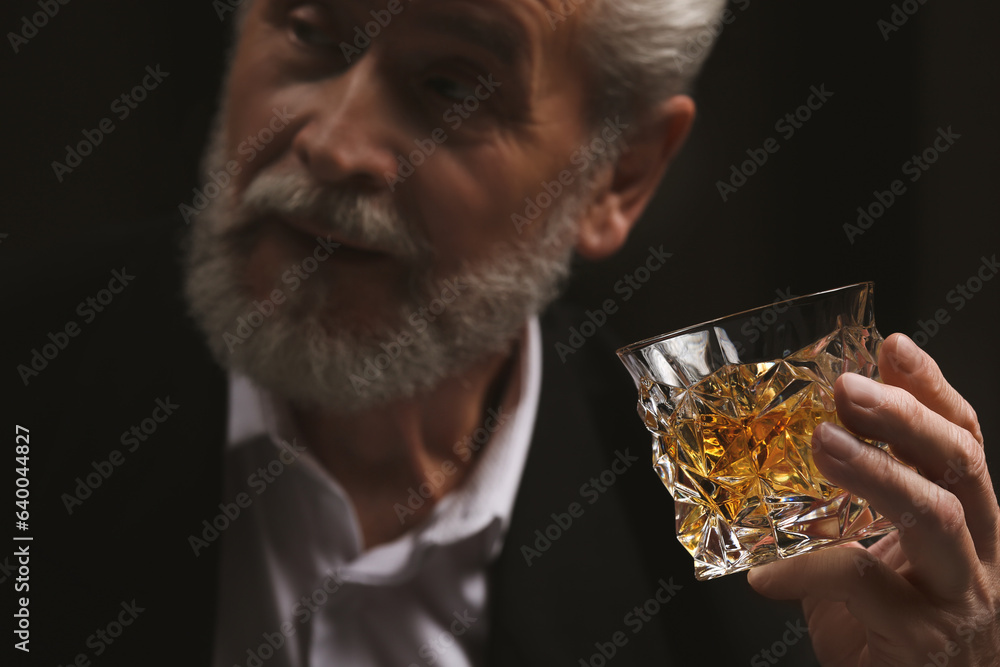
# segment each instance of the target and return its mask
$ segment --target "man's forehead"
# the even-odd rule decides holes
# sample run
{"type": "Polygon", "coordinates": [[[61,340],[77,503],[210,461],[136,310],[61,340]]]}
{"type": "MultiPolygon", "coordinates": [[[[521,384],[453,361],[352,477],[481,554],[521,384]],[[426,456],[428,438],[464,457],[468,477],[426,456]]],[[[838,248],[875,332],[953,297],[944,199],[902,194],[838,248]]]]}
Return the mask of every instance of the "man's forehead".
{"type": "MultiPolygon", "coordinates": [[[[566,14],[580,8],[587,0],[396,0],[400,6],[410,5],[415,6],[430,6],[446,4],[454,2],[486,7],[493,6],[514,6],[518,5],[535,6],[543,11],[548,10],[566,14]]],[[[325,0],[330,4],[354,4],[366,9],[381,9],[387,4],[386,0],[325,0]]]]}
{"type": "MultiPolygon", "coordinates": [[[[366,13],[386,9],[386,5],[394,5],[393,12],[402,14],[404,9],[411,7],[410,15],[431,15],[445,21],[449,15],[459,22],[463,15],[471,15],[500,22],[520,22],[524,28],[543,28],[545,32],[555,32],[557,27],[563,24],[575,22],[583,12],[585,3],[597,0],[387,0],[320,0],[319,4],[324,4],[336,7],[351,7],[366,13]]],[[[493,27],[496,33],[510,27],[500,23],[493,27]]],[[[271,0],[281,3],[289,0],[271,0]]]]}
{"type": "Polygon", "coordinates": [[[494,53],[501,61],[510,64],[516,61],[519,53],[523,52],[528,40],[522,25],[517,22],[488,16],[478,16],[472,12],[457,13],[425,13],[417,17],[416,22],[427,31],[457,36],[467,41],[480,45],[494,53]]]}
{"type": "MultiPolygon", "coordinates": [[[[396,28],[406,31],[417,29],[423,33],[458,39],[488,50],[502,63],[508,65],[546,60],[558,53],[564,54],[576,51],[578,37],[576,29],[586,4],[597,0],[314,0],[311,4],[325,9],[341,22],[355,22],[362,25],[376,14],[388,13],[396,28]]],[[[268,8],[264,12],[285,11],[303,3],[292,0],[257,0],[256,4],[268,8]]]]}

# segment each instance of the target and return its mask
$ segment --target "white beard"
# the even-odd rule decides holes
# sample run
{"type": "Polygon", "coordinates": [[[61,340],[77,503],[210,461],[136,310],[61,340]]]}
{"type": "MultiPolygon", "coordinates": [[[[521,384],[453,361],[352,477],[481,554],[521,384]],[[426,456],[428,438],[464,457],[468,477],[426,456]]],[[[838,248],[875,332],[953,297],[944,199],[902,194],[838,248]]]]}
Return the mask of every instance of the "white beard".
{"type": "MultiPolygon", "coordinates": [[[[247,375],[259,385],[295,403],[352,412],[426,389],[513,344],[529,317],[542,311],[557,295],[569,272],[578,216],[583,208],[593,174],[587,173],[553,205],[549,219],[534,222],[547,225],[532,243],[516,241],[477,265],[465,264],[461,272],[449,277],[452,285],[466,285],[434,320],[418,331],[410,317],[441,295],[445,281],[431,278],[433,253],[398,215],[391,197],[363,195],[318,186],[306,173],[277,174],[264,170],[254,178],[240,198],[227,187],[195,218],[187,252],[185,289],[191,313],[204,333],[216,359],[223,367],[247,375]],[[248,260],[263,214],[287,215],[298,215],[324,224],[330,233],[379,248],[388,248],[411,267],[408,297],[394,309],[382,306],[382,326],[362,328],[328,306],[328,287],[318,274],[295,291],[283,290],[289,301],[276,307],[246,338],[237,334],[237,319],[257,311],[245,279],[248,260]],[[401,346],[400,333],[409,333],[411,342],[401,346]]],[[[217,123],[203,161],[203,172],[224,170],[227,156],[222,146],[224,128],[217,123]]],[[[336,261],[336,249],[328,261],[336,261]]]]}

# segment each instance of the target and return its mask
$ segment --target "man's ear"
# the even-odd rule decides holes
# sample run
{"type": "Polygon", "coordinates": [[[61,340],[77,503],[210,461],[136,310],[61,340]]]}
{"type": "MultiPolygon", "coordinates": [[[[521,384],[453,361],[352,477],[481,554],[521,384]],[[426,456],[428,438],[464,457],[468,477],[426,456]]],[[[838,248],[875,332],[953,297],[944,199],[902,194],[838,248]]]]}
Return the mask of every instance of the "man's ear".
{"type": "Polygon", "coordinates": [[[666,169],[686,138],[694,119],[695,105],[691,98],[685,95],[677,95],[665,101],[646,116],[623,140],[627,142],[617,163],[607,170],[595,184],[595,199],[580,221],[576,245],[577,254],[587,259],[597,260],[610,256],[622,247],[629,233],[656,191],[666,169]]]}

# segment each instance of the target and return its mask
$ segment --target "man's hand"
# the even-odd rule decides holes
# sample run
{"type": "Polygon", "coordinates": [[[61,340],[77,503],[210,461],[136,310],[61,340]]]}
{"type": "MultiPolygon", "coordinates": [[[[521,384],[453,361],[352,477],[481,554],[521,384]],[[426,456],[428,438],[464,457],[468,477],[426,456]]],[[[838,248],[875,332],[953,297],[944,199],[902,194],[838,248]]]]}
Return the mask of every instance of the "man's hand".
{"type": "Polygon", "coordinates": [[[900,529],[865,550],[857,543],[775,563],[750,571],[749,582],[760,594],[779,599],[801,598],[816,654],[824,665],[851,666],[982,667],[1000,665],[1000,513],[983,452],[983,440],[975,411],[944,379],[935,362],[906,337],[895,333],[881,347],[879,366],[884,385],[852,373],[839,377],[834,390],[838,413],[845,426],[862,437],[887,442],[896,457],[920,470],[923,476],[833,424],[822,424],[812,437],[816,464],[828,479],[866,499],[900,529]]]}

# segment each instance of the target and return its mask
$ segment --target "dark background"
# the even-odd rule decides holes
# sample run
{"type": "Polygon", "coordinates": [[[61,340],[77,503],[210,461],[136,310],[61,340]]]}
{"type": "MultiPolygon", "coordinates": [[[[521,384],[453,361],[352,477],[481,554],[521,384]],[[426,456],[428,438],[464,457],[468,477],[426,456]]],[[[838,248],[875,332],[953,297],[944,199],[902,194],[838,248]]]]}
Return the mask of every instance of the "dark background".
{"type": "Polygon", "coordinates": [[[880,331],[913,334],[941,308],[951,317],[925,345],[953,383],[977,409],[988,444],[1000,436],[997,334],[1000,317],[1000,282],[992,279],[960,311],[946,298],[958,283],[965,284],[1000,247],[996,198],[1000,144],[996,113],[1000,51],[994,29],[1000,19],[1000,6],[982,1],[928,2],[885,40],[876,22],[890,18],[895,3],[866,1],[838,3],[752,2],[743,10],[730,3],[735,20],[725,28],[694,92],[700,114],[686,148],[674,163],[658,195],[630,241],[629,252],[599,266],[586,268],[572,292],[582,303],[596,305],[613,294],[613,282],[641,265],[649,245],[662,243],[675,257],[614,316],[613,324],[626,339],[635,340],[773,301],[779,288],[800,295],[864,280],[876,281],[876,313],[880,331]],[[730,178],[730,165],[747,160],[746,149],[759,149],[769,136],[777,139],[781,148],[736,192],[723,201],[715,183],[730,178]],[[858,206],[868,207],[895,179],[902,179],[908,189],[869,229],[850,243],[842,225],[856,222],[858,206]],[[806,101],[810,87],[824,85],[835,94],[788,140],[775,131],[774,123],[806,101]],[[932,144],[939,129],[949,127],[962,136],[913,184],[901,170],[903,163],[932,144]]]}
{"type": "MultiPolygon", "coordinates": [[[[995,33],[1000,6],[968,0],[908,4],[919,9],[885,39],[876,22],[890,19],[894,3],[863,1],[828,4],[756,0],[730,5],[732,14],[694,92],[700,110],[694,131],[624,253],[607,262],[581,267],[570,294],[586,308],[616,297],[621,308],[610,324],[625,340],[640,338],[772,301],[778,289],[803,294],[866,279],[876,280],[880,331],[914,333],[942,307],[951,318],[926,345],[952,381],[978,409],[988,439],[1000,429],[993,410],[1000,397],[995,329],[1000,298],[1000,281],[991,281],[959,311],[946,298],[951,289],[975,275],[982,257],[1000,251],[995,195],[1000,139],[996,125],[998,48],[995,33]],[[614,282],[640,265],[654,241],[675,255],[628,303],[613,291],[614,282]],[[874,225],[850,244],[843,227],[898,177],[908,188],[874,225]],[[724,203],[716,184],[770,136],[781,148],[724,203]],[[932,144],[939,127],[950,127],[962,137],[914,184],[901,171],[902,163],[932,144]],[[775,122],[805,102],[812,86],[824,85],[834,95],[788,140],[775,130],[775,122]]],[[[209,0],[146,4],[112,0],[99,3],[70,2],[14,55],[6,37],[1,48],[4,68],[4,173],[0,253],[3,263],[45,262],[47,279],[58,281],[88,259],[75,252],[80,234],[91,239],[190,201],[198,157],[214,107],[232,13],[220,19],[209,0]],[[116,128],[79,167],[58,183],[50,164],[110,112],[111,101],[141,81],[146,64],[171,73],[124,121],[113,118],[116,128]]],[[[34,2],[8,2],[0,26],[4,32],[20,28],[21,17],[39,9],[34,2]]],[[[66,318],[56,313],[31,323],[43,334],[66,318]]]]}
{"type": "MultiPolygon", "coordinates": [[[[942,308],[950,319],[925,345],[953,383],[977,409],[988,444],[1000,436],[997,335],[1000,279],[988,282],[960,311],[946,297],[976,274],[983,258],[1000,252],[995,198],[1000,142],[996,125],[999,4],[961,0],[902,3],[918,10],[885,39],[877,24],[894,13],[892,1],[855,0],[836,4],[754,0],[730,7],[735,19],[726,27],[693,93],[700,109],[694,131],[625,251],[607,262],[580,266],[569,295],[585,308],[596,308],[609,297],[619,304],[609,323],[626,342],[773,301],[778,289],[800,295],[867,279],[877,283],[877,314],[880,331],[915,333],[942,308]],[[781,148],[724,203],[715,185],[771,136],[781,148]],[[661,245],[674,257],[627,303],[613,285],[644,262],[650,245],[661,245]],[[850,243],[843,228],[897,178],[908,188],[870,229],[850,243]],[[903,163],[932,144],[940,127],[962,136],[915,184],[901,170],[903,163]],[[823,86],[834,95],[788,140],[775,130],[776,121],[806,102],[812,86],[823,86]]],[[[198,160],[215,103],[232,14],[221,20],[209,0],[149,3],[72,0],[14,55],[6,35],[38,9],[36,2],[6,2],[0,18],[4,102],[0,261],[4,269],[3,292],[23,294],[40,286],[18,278],[27,264],[34,281],[65,283],[94,258],[78,250],[191,200],[198,160]],[[50,165],[110,113],[111,101],[141,81],[149,64],[171,74],[124,120],[113,119],[117,129],[59,183],[50,165]]],[[[30,314],[5,310],[5,323],[41,343],[73,313],[38,302],[30,314]]],[[[25,392],[12,364],[5,364],[10,387],[25,392]]],[[[633,385],[622,370],[622,400],[633,401],[633,385]]],[[[29,350],[9,350],[21,364],[29,350]]],[[[78,297],[94,293],[88,284],[78,297]]]]}

